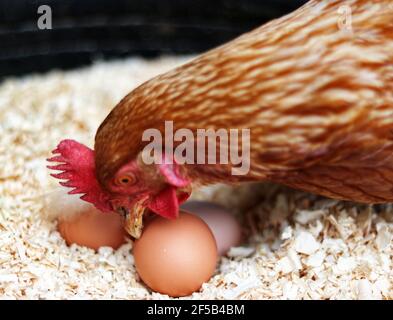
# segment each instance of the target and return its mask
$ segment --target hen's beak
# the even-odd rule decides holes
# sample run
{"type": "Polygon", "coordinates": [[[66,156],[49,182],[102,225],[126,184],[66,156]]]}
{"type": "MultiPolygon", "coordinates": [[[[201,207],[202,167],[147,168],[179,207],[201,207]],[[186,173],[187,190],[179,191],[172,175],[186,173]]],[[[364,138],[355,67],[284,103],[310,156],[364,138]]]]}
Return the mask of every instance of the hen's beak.
{"type": "Polygon", "coordinates": [[[133,238],[137,239],[141,236],[143,228],[143,216],[145,209],[144,201],[136,202],[132,208],[128,208],[121,206],[116,208],[116,210],[120,215],[124,217],[125,221],[125,229],[133,238]]]}

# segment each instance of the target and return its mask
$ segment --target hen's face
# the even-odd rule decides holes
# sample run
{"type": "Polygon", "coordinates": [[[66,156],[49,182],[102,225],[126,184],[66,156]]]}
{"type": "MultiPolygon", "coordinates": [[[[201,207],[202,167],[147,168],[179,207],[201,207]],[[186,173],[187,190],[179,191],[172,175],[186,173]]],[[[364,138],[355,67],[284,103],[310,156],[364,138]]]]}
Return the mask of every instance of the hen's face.
{"type": "Polygon", "coordinates": [[[109,212],[116,211],[126,218],[126,228],[129,234],[137,238],[141,235],[143,215],[146,207],[155,213],[167,218],[176,218],[179,210],[179,204],[187,199],[191,191],[188,180],[181,174],[179,166],[165,161],[165,155],[162,164],[146,165],[139,156],[134,160],[122,166],[108,183],[103,188],[96,177],[95,155],[93,150],[73,140],[67,139],[60,142],[53,152],[53,156],[47,160],[51,163],[59,163],[54,165],[49,165],[48,168],[59,172],[50,175],[61,180],[60,185],[73,189],[68,194],[82,194],[81,199],[90,203],[103,212],[109,212]]]}
{"type": "Polygon", "coordinates": [[[142,231],[143,223],[143,215],[147,208],[157,214],[167,218],[175,218],[178,216],[179,204],[187,199],[191,192],[188,179],[187,180],[180,175],[180,170],[177,164],[157,164],[145,165],[138,156],[138,158],[129,162],[121,167],[110,181],[107,188],[112,195],[109,201],[113,209],[124,217],[126,221],[126,228],[129,233],[138,239],[142,231]]]}

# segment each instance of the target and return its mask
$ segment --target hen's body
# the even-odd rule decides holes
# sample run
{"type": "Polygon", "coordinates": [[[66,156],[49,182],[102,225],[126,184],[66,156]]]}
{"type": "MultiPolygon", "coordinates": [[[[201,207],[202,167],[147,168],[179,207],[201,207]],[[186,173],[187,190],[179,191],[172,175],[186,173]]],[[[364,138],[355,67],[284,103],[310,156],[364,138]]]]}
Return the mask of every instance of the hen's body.
{"type": "Polygon", "coordinates": [[[185,128],[195,131],[199,128],[251,129],[251,170],[246,176],[232,176],[227,165],[198,165],[185,167],[186,175],[198,184],[245,181],[270,180],[334,198],[375,203],[393,201],[393,6],[391,0],[379,1],[354,0],[350,1],[312,1],[293,13],[263,26],[203,55],[174,70],[150,80],[133,91],[118,104],[98,130],[95,145],[97,176],[104,186],[116,170],[127,161],[136,157],[143,147],[142,134],[145,129],[154,128],[164,131],[164,120],[174,120],[174,129],[185,128]],[[352,30],[340,29],[339,24],[343,19],[342,5],[349,5],[352,11],[352,30]]]}

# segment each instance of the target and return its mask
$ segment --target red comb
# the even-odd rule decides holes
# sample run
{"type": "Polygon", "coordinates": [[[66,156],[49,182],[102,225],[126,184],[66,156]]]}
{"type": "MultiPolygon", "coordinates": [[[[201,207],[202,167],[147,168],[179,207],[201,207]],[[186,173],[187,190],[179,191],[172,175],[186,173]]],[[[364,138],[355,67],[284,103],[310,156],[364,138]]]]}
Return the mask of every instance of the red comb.
{"type": "Polygon", "coordinates": [[[80,198],[83,200],[93,204],[98,209],[102,211],[112,211],[111,205],[108,203],[109,196],[100,186],[96,177],[95,170],[94,151],[84,145],[72,140],[68,139],[60,142],[56,149],[51,152],[55,155],[51,158],[46,160],[50,162],[58,162],[61,164],[47,166],[49,169],[62,171],[63,172],[50,174],[51,176],[64,181],[58,182],[63,186],[73,188],[68,194],[83,194],[80,198]]]}

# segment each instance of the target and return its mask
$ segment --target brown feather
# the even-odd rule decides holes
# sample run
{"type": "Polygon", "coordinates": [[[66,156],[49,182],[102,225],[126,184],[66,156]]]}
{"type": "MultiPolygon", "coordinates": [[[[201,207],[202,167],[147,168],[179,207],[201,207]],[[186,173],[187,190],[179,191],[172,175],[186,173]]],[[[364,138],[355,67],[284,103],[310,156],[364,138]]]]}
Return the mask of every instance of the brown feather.
{"type": "Polygon", "coordinates": [[[117,105],[102,124],[97,132],[95,147],[98,178],[104,186],[122,164],[136,157],[143,147],[141,136],[145,129],[156,128],[163,131],[165,120],[173,120],[175,129],[188,128],[195,132],[199,128],[247,128],[251,130],[251,170],[247,176],[230,176],[228,166],[188,165],[187,174],[198,183],[253,181],[267,179],[331,197],[366,202],[393,201],[393,163],[391,156],[393,149],[393,6],[391,0],[373,1],[359,0],[347,1],[311,1],[291,14],[271,22],[205,54],[182,66],[150,80],[134,90],[117,105]],[[338,23],[340,18],[339,7],[346,4],[352,8],[352,31],[340,30],[338,23]]]}

